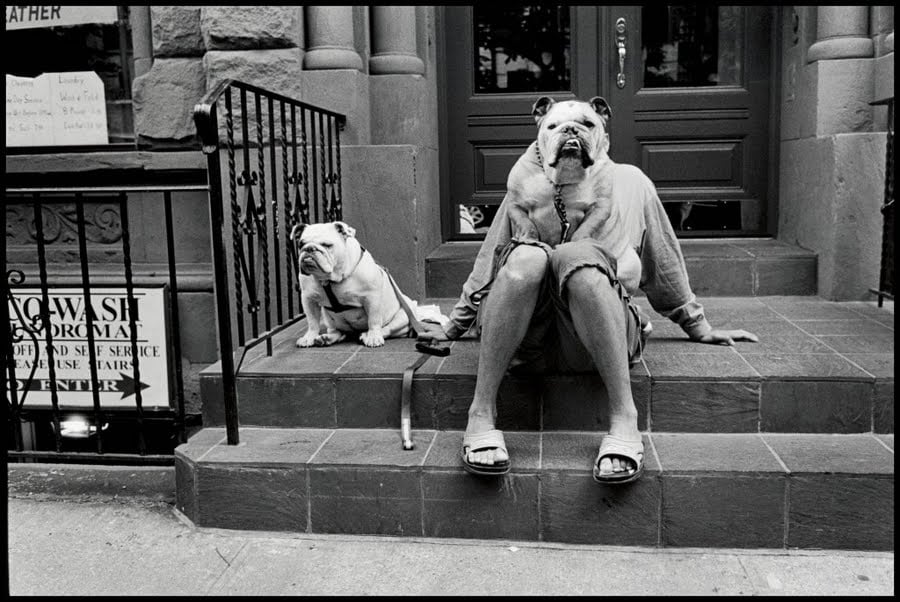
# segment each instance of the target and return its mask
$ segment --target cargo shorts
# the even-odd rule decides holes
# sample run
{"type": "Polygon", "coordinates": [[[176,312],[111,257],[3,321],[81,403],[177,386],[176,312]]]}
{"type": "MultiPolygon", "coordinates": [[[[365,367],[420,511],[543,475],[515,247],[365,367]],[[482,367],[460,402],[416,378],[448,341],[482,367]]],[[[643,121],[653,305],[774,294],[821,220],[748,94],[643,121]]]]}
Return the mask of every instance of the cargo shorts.
{"type": "MultiPolygon", "coordinates": [[[[617,263],[602,248],[598,241],[591,239],[582,239],[577,241],[562,243],[553,248],[534,240],[513,240],[502,251],[495,269],[499,270],[505,263],[513,249],[524,244],[539,247],[547,253],[549,261],[546,273],[541,283],[537,303],[526,333],[515,354],[510,366],[511,371],[525,371],[559,373],[597,372],[592,358],[576,333],[568,303],[566,283],[575,271],[588,267],[595,268],[605,275],[618,295],[625,320],[629,367],[641,359],[646,340],[642,337],[642,325],[648,321],[617,278],[617,263]]],[[[491,302],[489,293],[480,302],[477,321],[480,334],[483,309],[491,302]]]]}

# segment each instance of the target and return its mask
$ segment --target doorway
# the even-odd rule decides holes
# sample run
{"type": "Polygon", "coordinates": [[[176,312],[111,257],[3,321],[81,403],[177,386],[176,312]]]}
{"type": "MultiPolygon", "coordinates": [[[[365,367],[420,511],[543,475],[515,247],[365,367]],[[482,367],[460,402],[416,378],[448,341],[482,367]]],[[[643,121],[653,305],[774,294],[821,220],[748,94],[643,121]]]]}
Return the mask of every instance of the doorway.
{"type": "Polygon", "coordinates": [[[535,100],[544,94],[558,101],[604,96],[612,108],[610,156],[617,162],[637,164],[654,182],[678,237],[757,236],[771,233],[770,138],[770,102],[773,7],[762,6],[525,6],[498,3],[444,8],[445,104],[442,205],[442,226],[445,240],[482,239],[505,192],[508,172],[537,133],[530,111],[535,100]]]}

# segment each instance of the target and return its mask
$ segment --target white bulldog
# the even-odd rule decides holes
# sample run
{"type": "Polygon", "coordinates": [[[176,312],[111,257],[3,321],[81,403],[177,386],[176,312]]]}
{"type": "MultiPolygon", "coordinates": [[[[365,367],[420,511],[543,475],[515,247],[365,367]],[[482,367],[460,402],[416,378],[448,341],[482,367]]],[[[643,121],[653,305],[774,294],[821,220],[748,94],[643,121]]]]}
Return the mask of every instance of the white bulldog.
{"type": "Polygon", "coordinates": [[[538,126],[537,147],[540,163],[529,164],[523,169],[511,172],[508,187],[512,201],[509,208],[510,223],[513,236],[536,239],[555,246],[562,238],[560,214],[553,199],[559,193],[566,219],[570,224],[569,241],[594,236],[610,216],[609,198],[611,183],[604,173],[610,161],[608,153],[610,143],[607,127],[611,114],[609,106],[603,98],[595,97],[586,102],[574,100],[556,102],[548,97],[541,97],[535,102],[532,113],[538,126]]]}
{"type": "MultiPolygon", "coordinates": [[[[295,226],[290,236],[297,249],[302,306],[307,317],[308,331],[295,342],[298,347],[327,346],[343,341],[349,334],[360,333],[360,342],[369,347],[383,346],[385,338],[406,336],[410,329],[409,318],[401,306],[386,271],[377,264],[371,254],[363,248],[355,237],[355,229],[342,221],[335,222],[295,226]]],[[[403,294],[404,299],[415,312],[416,302],[403,294]]]]}

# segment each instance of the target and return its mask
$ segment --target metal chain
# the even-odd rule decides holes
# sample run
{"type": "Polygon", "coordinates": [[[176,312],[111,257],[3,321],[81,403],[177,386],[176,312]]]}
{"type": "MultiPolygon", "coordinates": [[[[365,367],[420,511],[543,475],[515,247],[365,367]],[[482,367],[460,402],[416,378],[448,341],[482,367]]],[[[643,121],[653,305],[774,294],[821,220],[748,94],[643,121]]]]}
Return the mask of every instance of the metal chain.
{"type": "Polygon", "coordinates": [[[554,202],[555,209],[560,220],[561,230],[561,238],[560,243],[565,242],[571,225],[568,220],[565,206],[563,201],[561,192],[562,186],[552,181],[543,170],[543,161],[537,144],[535,144],[535,150],[542,172],[555,189],[554,202]]]}

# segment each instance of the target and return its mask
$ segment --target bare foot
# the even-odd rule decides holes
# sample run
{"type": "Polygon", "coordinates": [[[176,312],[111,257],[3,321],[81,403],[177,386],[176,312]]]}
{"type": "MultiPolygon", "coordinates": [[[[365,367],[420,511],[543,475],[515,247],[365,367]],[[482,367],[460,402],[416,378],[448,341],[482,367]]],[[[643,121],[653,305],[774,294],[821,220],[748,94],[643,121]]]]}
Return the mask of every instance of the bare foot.
{"type": "MultiPolygon", "coordinates": [[[[467,456],[467,462],[472,463],[491,466],[509,460],[509,456],[504,450],[495,448],[478,451],[468,451],[467,456]]],[[[494,419],[490,417],[470,414],[466,430],[466,434],[477,434],[486,432],[495,429],[494,419]]]]}
{"type": "MultiPolygon", "coordinates": [[[[637,470],[638,466],[632,459],[611,454],[601,458],[599,466],[600,476],[637,470]]],[[[636,424],[631,424],[632,421],[626,421],[626,424],[614,424],[610,426],[609,434],[629,441],[642,440],[641,432],[637,430],[636,424]]]]}

